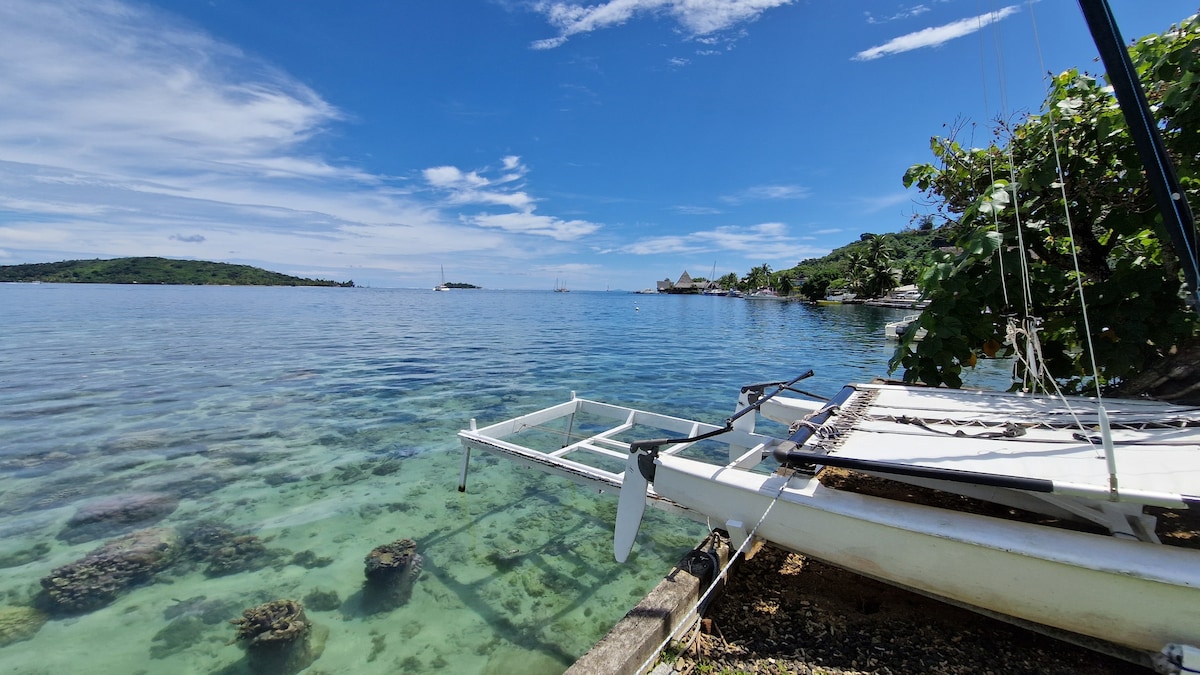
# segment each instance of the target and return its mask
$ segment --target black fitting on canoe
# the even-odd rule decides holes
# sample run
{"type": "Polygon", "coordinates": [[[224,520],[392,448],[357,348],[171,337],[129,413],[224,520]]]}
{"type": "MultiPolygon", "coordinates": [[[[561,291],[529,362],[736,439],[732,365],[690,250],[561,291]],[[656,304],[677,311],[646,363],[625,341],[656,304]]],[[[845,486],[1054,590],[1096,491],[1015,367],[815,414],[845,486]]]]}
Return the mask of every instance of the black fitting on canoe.
{"type": "Polygon", "coordinates": [[[905,476],[967,484],[998,487],[1042,493],[1054,493],[1053,481],[961,470],[918,466],[885,461],[852,458],[820,453],[795,452],[795,445],[786,441],[778,446],[785,449],[787,464],[792,468],[803,464],[823,466],[831,466],[887,475],[905,476]]]}
{"type": "Polygon", "coordinates": [[[846,385],[820,410],[807,420],[810,424],[802,426],[788,438],[788,442],[777,445],[773,451],[773,456],[781,465],[793,468],[797,465],[812,463],[810,457],[821,456],[817,453],[805,452],[797,452],[797,449],[805,444],[815,432],[815,428],[825,423],[836,409],[840,408],[857,390],[851,385],[846,385]],[[794,461],[790,458],[793,454],[801,456],[802,460],[794,461]]]}
{"type": "Polygon", "coordinates": [[[660,446],[671,443],[670,439],[649,439],[630,443],[630,454],[638,454],[638,466],[640,474],[648,481],[653,484],[656,473],[656,466],[655,459],[659,456],[660,446]]]}
{"type": "Polygon", "coordinates": [[[780,391],[787,389],[792,385],[799,381],[814,376],[814,371],[809,369],[790,381],[778,381],[759,383],[742,386],[740,390],[742,394],[751,393],[751,395],[748,399],[748,404],[755,404],[768,387],[780,387],[780,391]]]}
{"type": "Polygon", "coordinates": [[[634,441],[629,444],[629,450],[631,454],[643,450],[656,454],[661,446],[673,443],[672,439],[667,439],[653,439],[634,441]]]}

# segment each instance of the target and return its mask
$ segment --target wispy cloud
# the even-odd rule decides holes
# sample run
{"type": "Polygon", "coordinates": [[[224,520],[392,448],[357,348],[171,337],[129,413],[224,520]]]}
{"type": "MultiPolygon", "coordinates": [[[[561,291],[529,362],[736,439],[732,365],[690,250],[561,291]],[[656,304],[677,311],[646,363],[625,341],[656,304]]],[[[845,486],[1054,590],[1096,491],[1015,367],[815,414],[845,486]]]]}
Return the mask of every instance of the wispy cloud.
{"type": "Polygon", "coordinates": [[[913,6],[901,8],[899,11],[887,16],[878,16],[870,12],[865,12],[867,22],[871,24],[881,24],[915,17],[930,11],[929,6],[922,4],[918,4],[913,6]]]}
{"type": "Polygon", "coordinates": [[[864,206],[863,212],[869,214],[885,210],[903,204],[911,204],[913,201],[913,195],[906,192],[900,192],[896,193],[876,195],[876,196],[865,197],[859,200],[864,206]]]}
{"type": "Polygon", "coordinates": [[[670,16],[689,37],[702,36],[731,28],[739,24],[755,20],[766,10],[789,4],[794,0],[610,0],[597,4],[587,5],[576,2],[537,2],[533,10],[544,15],[548,22],[559,32],[556,37],[535,41],[531,46],[536,49],[551,49],[560,46],[573,36],[620,25],[639,15],[670,16]]]}
{"type": "Polygon", "coordinates": [[[724,212],[721,210],[713,207],[705,206],[681,205],[676,207],[672,210],[685,215],[718,215],[724,212]]]}
{"type": "Polygon", "coordinates": [[[939,46],[951,40],[974,33],[986,26],[1004,19],[1021,10],[1018,5],[1010,5],[995,11],[910,33],[893,39],[883,44],[860,52],[854,56],[853,60],[866,61],[876,59],[884,56],[902,53],[922,48],[939,46]]]}
{"type": "Polygon", "coordinates": [[[216,170],[247,175],[332,176],[358,177],[356,171],[336,168],[300,150],[303,144],[342,114],[301,83],[163,15],[109,1],[40,3],[15,0],[0,7],[0,62],[5,64],[0,100],[0,144],[8,161],[32,161],[91,169],[135,169],[151,159],[153,168],[187,171],[216,170]]]}
{"type": "Polygon", "coordinates": [[[6,0],[0,4],[0,210],[0,251],[29,260],[152,255],[239,261],[281,269],[366,269],[396,278],[396,274],[424,274],[432,259],[451,252],[465,264],[481,264],[499,254],[520,261],[535,255],[521,241],[532,235],[560,242],[594,232],[600,225],[535,213],[525,167],[517,155],[502,157],[493,166],[470,170],[437,165],[406,179],[371,173],[349,163],[323,158],[315,143],[350,117],[303,83],[184,22],[147,5],[108,0],[6,0]]]}
{"type": "Polygon", "coordinates": [[[804,199],[811,194],[811,190],[805,186],[782,184],[766,184],[768,185],[753,186],[732,194],[721,196],[721,201],[730,204],[740,204],[755,201],[786,200],[804,199]]]}
{"type": "Polygon", "coordinates": [[[530,210],[519,212],[500,214],[482,214],[464,217],[465,221],[476,226],[486,228],[496,228],[507,232],[547,236],[560,241],[571,241],[600,230],[600,225],[582,220],[566,220],[550,216],[537,215],[530,210]]]}
{"type": "Polygon", "coordinates": [[[428,185],[446,199],[447,203],[457,206],[471,205],[508,207],[514,211],[505,213],[483,213],[463,216],[461,221],[478,227],[496,229],[511,233],[547,236],[560,241],[569,241],[594,233],[602,227],[598,224],[576,219],[567,220],[551,216],[535,214],[536,200],[523,190],[523,179],[528,170],[516,155],[502,158],[499,177],[488,178],[489,168],[465,171],[453,166],[442,166],[425,169],[423,175],[428,185]]]}
{"type": "Polygon", "coordinates": [[[521,210],[532,210],[535,201],[521,188],[520,182],[527,172],[517,156],[508,156],[502,159],[501,174],[494,178],[487,178],[480,174],[479,170],[463,171],[453,166],[440,166],[425,169],[422,174],[429,186],[445,195],[448,203],[459,205],[499,205],[521,210]]]}
{"type": "Polygon", "coordinates": [[[645,238],[622,248],[620,252],[638,255],[685,254],[720,252],[740,254],[745,260],[791,261],[787,265],[793,265],[802,258],[827,253],[828,249],[814,247],[800,243],[799,239],[791,235],[788,227],[784,223],[772,222],[748,226],[729,226],[677,235],[645,238]]]}

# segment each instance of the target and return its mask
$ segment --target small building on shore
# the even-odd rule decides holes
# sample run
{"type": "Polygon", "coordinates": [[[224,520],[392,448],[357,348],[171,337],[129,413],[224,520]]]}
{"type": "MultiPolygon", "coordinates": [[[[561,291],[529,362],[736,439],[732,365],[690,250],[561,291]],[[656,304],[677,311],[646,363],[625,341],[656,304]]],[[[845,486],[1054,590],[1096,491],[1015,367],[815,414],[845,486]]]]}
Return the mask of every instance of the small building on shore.
{"type": "Polygon", "coordinates": [[[676,282],[672,282],[668,279],[657,282],[657,288],[660,293],[679,294],[697,294],[701,292],[703,285],[694,282],[687,271],[685,270],[676,282]]]}

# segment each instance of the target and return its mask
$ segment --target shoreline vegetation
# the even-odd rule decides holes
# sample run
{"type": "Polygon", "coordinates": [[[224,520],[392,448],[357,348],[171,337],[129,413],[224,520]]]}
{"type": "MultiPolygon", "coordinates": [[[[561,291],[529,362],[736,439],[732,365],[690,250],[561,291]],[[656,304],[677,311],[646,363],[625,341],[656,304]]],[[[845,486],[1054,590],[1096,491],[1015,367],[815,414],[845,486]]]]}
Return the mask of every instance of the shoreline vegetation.
{"type": "Polygon", "coordinates": [[[954,250],[955,229],[952,223],[936,226],[932,217],[924,217],[899,232],[878,234],[867,232],[861,234],[858,239],[833,250],[825,256],[803,260],[790,268],[773,271],[767,263],[751,268],[744,276],[731,272],[715,279],[692,277],[685,271],[677,282],[666,279],[657,283],[656,292],[671,294],[699,294],[712,291],[751,293],[760,289],[769,289],[784,297],[801,300],[818,301],[830,296],[852,293],[860,299],[883,298],[895,287],[914,285],[930,263],[930,257],[954,250]]]}
{"type": "Polygon", "coordinates": [[[0,266],[0,282],[86,283],[109,284],[202,285],[356,287],[353,281],[340,282],[291,276],[245,265],[191,260],[178,260],[155,257],[127,257],[107,260],[96,259],[0,266]]]}

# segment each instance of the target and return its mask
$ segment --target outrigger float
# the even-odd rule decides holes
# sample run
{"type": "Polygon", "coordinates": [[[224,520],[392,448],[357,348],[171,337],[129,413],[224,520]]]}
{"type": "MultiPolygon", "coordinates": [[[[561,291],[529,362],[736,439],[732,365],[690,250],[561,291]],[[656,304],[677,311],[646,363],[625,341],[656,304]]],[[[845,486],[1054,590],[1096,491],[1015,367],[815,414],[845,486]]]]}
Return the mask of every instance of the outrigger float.
{"type": "Polygon", "coordinates": [[[740,551],[762,541],[889,583],[1171,673],[1200,670],[1200,550],[1155,532],[1159,520],[1197,523],[1200,506],[1200,409],[1148,401],[1105,400],[1112,446],[1098,438],[1095,399],[916,387],[883,383],[851,384],[825,403],[787,395],[812,370],[790,381],[743,386],[735,413],[720,426],[579,398],[493,425],[459,432],[464,451],[460,489],[464,489],[471,449],[479,449],[566,478],[602,493],[620,492],[613,555],[624,562],[634,544],[646,504],[726,530],[740,551]],[[924,504],[826,486],[821,481],[828,466],[961,496],[956,506],[924,504]],[[965,507],[972,501],[996,505],[985,516],[965,507]],[[764,433],[759,427],[769,420],[780,432],[764,433]]]}

